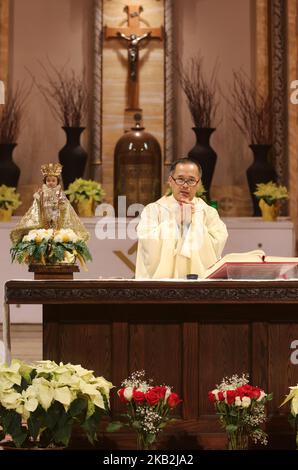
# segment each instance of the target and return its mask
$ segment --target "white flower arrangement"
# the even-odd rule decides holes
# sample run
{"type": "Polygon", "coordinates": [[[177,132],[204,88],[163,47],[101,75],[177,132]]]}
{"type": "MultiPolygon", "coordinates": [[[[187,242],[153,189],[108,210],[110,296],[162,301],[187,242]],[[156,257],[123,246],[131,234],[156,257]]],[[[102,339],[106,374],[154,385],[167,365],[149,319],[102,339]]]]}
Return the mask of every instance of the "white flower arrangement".
{"type": "Polygon", "coordinates": [[[20,263],[33,264],[73,264],[77,258],[84,267],[86,261],[92,259],[91,255],[85,242],[79,238],[75,232],[71,229],[62,229],[54,231],[53,229],[33,229],[11,248],[12,261],[16,260],[20,263]]]}
{"type": "Polygon", "coordinates": [[[43,241],[47,241],[51,238],[53,237],[53,229],[36,229],[29,231],[29,233],[23,237],[23,242],[29,242],[33,241],[37,243],[41,243],[43,241]]]}
{"type": "Polygon", "coordinates": [[[36,446],[45,447],[56,445],[68,445],[74,422],[79,423],[86,433],[88,438],[92,443],[97,439],[96,428],[101,418],[102,414],[106,414],[109,410],[109,394],[113,385],[103,377],[95,377],[93,371],[85,369],[80,365],[57,363],[53,361],[38,361],[30,365],[19,361],[13,361],[10,366],[0,365],[0,426],[4,429],[0,433],[0,439],[4,439],[5,435],[10,435],[13,442],[17,447],[26,446],[30,442],[36,446]]]}
{"type": "Polygon", "coordinates": [[[79,238],[72,229],[59,229],[61,230],[55,232],[53,238],[54,241],[56,242],[65,243],[70,242],[75,243],[80,240],[79,239],[79,238]]]}

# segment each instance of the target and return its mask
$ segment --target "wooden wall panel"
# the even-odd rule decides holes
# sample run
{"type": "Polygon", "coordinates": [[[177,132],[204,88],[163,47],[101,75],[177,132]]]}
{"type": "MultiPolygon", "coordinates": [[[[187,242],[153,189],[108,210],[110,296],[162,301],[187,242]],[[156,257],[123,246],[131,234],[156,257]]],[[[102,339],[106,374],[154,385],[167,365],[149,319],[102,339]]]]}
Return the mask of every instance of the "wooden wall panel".
{"type": "Polygon", "coordinates": [[[220,383],[223,377],[235,374],[241,374],[250,370],[250,328],[248,324],[210,324],[201,324],[199,339],[199,368],[200,372],[199,381],[199,415],[214,414],[213,406],[208,400],[207,392],[215,388],[216,384],[220,383]]]}
{"type": "Polygon", "coordinates": [[[110,325],[104,324],[95,324],[91,325],[77,324],[62,324],[60,327],[60,354],[64,361],[80,364],[85,368],[94,370],[96,374],[107,376],[110,376],[111,364],[111,340],[110,325]],[[86,359],[82,364],[81,360],[83,350],[86,359]]]}
{"type": "Polygon", "coordinates": [[[269,327],[267,323],[256,322],[252,324],[251,351],[251,379],[255,385],[263,388],[264,390],[268,390],[269,382],[268,374],[269,358],[269,353],[268,349],[269,345],[268,340],[268,329],[269,327]]]}
{"type": "Polygon", "coordinates": [[[130,371],[145,369],[148,376],[154,378],[155,383],[160,384],[164,383],[173,387],[177,393],[182,393],[182,374],[181,369],[182,345],[181,330],[180,325],[174,324],[168,324],[164,325],[147,323],[149,324],[131,324],[129,330],[129,361],[130,371]],[[165,380],[165,370],[167,372],[165,380]]]}

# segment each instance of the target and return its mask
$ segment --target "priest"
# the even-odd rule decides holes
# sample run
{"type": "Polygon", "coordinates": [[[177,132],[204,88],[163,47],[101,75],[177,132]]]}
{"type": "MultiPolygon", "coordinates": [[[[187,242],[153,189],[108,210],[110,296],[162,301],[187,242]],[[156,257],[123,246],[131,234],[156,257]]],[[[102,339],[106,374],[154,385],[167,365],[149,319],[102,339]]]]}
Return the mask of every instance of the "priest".
{"type": "Polygon", "coordinates": [[[195,162],[187,158],[182,158],[172,164],[168,181],[172,195],[164,196],[155,202],[148,205],[144,208],[137,230],[139,240],[136,267],[136,278],[150,279],[173,278],[185,278],[189,274],[195,274],[199,277],[204,277],[206,270],[219,260],[228,236],[226,226],[220,218],[216,209],[210,206],[200,198],[195,197],[202,177],[201,167],[195,162]]]}

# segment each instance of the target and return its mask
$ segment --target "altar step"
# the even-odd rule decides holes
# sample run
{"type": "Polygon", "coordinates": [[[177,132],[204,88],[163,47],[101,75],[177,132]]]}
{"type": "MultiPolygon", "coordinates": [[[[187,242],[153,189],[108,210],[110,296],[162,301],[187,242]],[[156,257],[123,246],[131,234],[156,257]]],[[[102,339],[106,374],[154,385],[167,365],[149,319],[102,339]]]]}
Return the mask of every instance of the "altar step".
{"type": "MultiPolygon", "coordinates": [[[[42,359],[42,324],[11,324],[12,358],[21,359],[19,360],[28,361],[38,360],[42,359]]],[[[0,325],[0,340],[4,341],[3,340],[2,331],[3,330],[2,325],[0,325]]]]}

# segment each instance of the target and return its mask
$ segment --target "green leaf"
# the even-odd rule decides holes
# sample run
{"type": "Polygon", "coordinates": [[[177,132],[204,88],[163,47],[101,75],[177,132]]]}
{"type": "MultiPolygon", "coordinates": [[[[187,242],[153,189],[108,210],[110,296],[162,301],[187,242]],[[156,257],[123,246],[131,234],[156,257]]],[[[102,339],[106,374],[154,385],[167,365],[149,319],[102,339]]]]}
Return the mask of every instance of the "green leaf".
{"type": "Polygon", "coordinates": [[[86,411],[87,407],[87,405],[86,400],[85,400],[82,398],[78,398],[72,402],[68,410],[68,414],[72,417],[76,417],[80,415],[83,411],[86,411]]]}
{"type": "Polygon", "coordinates": [[[2,422],[3,430],[8,434],[12,435],[16,434],[21,427],[21,415],[16,412],[13,410],[7,410],[8,413],[4,416],[3,415],[2,422]]]}
{"type": "Polygon", "coordinates": [[[106,431],[109,432],[113,432],[117,431],[123,427],[125,425],[119,421],[116,421],[114,422],[109,423],[107,427],[106,426],[106,431]]]}
{"type": "Polygon", "coordinates": [[[66,446],[68,446],[72,431],[73,420],[72,418],[68,418],[68,419],[59,422],[59,424],[56,429],[53,433],[54,442],[57,444],[63,444],[66,446]]]}
{"type": "Polygon", "coordinates": [[[89,441],[92,445],[94,442],[97,438],[97,434],[96,433],[100,420],[101,415],[100,411],[98,407],[95,407],[95,412],[89,417],[88,417],[82,425],[82,428],[86,431],[87,437],[89,441]]]}
{"type": "Polygon", "coordinates": [[[51,430],[53,430],[57,424],[65,414],[64,406],[57,402],[54,402],[50,407],[45,414],[45,425],[51,430]]]}
{"type": "Polygon", "coordinates": [[[32,436],[34,440],[36,440],[40,431],[40,420],[37,414],[31,413],[31,414],[27,421],[29,433],[31,437],[32,436]]]}
{"type": "Polygon", "coordinates": [[[26,440],[27,438],[28,433],[26,428],[22,426],[22,427],[18,429],[16,433],[12,433],[11,436],[16,447],[21,447],[26,440]]]}

